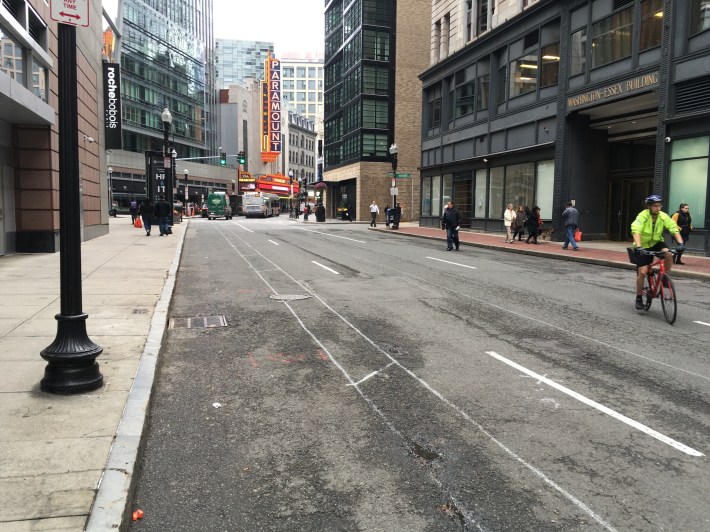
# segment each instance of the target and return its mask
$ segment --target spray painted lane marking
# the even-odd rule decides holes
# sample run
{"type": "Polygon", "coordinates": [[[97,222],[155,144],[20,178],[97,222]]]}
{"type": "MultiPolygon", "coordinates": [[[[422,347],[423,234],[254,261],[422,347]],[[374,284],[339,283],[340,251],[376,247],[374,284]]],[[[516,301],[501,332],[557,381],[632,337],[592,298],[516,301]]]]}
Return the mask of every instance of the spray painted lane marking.
{"type": "Polygon", "coordinates": [[[331,272],[336,275],[340,275],[340,273],[320,263],[316,261],[311,261],[311,262],[324,269],[331,272]]]}
{"type": "MultiPolygon", "coordinates": [[[[309,287],[296,279],[286,271],[282,270],[284,275],[310,294],[374,348],[445,404],[455,411],[484,435],[501,450],[531,472],[546,484],[556,491],[580,510],[610,532],[616,532],[615,528],[580,500],[566,490],[549,477],[541,470],[526,461],[494,436],[460,407],[449,400],[409,369],[404,366],[332,307],[309,287]]],[[[411,449],[411,445],[405,437],[384,414],[369,396],[357,385],[353,379],[320,340],[305,324],[288,301],[283,301],[301,327],[313,340],[328,358],[332,364],[338,368],[351,386],[377,415],[381,417],[386,426],[401,440],[407,449],[411,449]]],[[[475,525],[478,530],[486,530],[476,520],[472,512],[465,509],[465,504],[456,497],[452,492],[446,493],[461,511],[467,521],[475,525]]],[[[234,250],[247,264],[273,293],[278,293],[269,283],[253,266],[220,229],[220,233],[234,250]]],[[[447,490],[438,478],[430,476],[443,491],[447,490]]],[[[274,262],[264,256],[262,257],[278,267],[274,262]]]]}
{"type": "Polygon", "coordinates": [[[694,323],[695,323],[706,326],[710,327],[710,323],[708,323],[700,321],[694,321],[694,323]]]}
{"type": "Polygon", "coordinates": [[[237,222],[232,222],[233,224],[251,233],[254,233],[254,231],[246,227],[242,224],[237,222]]]}
{"type": "Polygon", "coordinates": [[[373,377],[382,372],[385,371],[395,363],[393,362],[389,363],[385,367],[380,370],[375,371],[367,375],[360,380],[353,384],[348,384],[348,386],[357,386],[368,380],[373,377]]]}
{"type": "Polygon", "coordinates": [[[437,258],[431,257],[425,257],[428,259],[445,263],[462,267],[472,269],[477,269],[477,267],[462,264],[437,258]]]}
{"type": "Polygon", "coordinates": [[[692,456],[699,457],[704,456],[704,454],[664,435],[643,424],[636,421],[580,394],[526,368],[492,351],[487,351],[486,354],[516,369],[561,392],[618,420],[682,452],[692,456]]]}
{"type": "Polygon", "coordinates": [[[355,242],[364,244],[367,242],[363,241],[354,239],[337,235],[335,235],[319,231],[307,229],[299,227],[297,229],[302,230],[300,231],[310,232],[315,234],[319,234],[334,238],[338,238],[355,242]]]}
{"type": "Polygon", "coordinates": [[[274,241],[269,239],[268,242],[269,242],[277,246],[281,245],[280,244],[274,241]]]}

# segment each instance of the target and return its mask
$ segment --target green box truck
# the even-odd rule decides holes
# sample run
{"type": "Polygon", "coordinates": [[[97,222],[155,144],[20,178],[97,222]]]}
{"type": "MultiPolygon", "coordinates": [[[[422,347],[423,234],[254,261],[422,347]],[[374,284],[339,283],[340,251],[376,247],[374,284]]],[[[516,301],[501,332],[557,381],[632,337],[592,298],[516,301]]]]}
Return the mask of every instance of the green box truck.
{"type": "Polygon", "coordinates": [[[210,221],[219,217],[223,217],[228,220],[232,218],[232,210],[230,205],[229,198],[225,192],[213,192],[208,195],[208,218],[210,221]]]}

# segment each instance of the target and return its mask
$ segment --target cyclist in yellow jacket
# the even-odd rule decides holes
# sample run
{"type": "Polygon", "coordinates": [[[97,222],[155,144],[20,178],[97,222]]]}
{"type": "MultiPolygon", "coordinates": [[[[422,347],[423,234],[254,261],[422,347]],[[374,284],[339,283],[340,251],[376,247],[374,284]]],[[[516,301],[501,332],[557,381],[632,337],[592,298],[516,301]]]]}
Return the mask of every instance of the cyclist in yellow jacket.
{"type": "MultiPolygon", "coordinates": [[[[665,243],[663,236],[665,229],[673,235],[678,244],[676,250],[684,251],[684,244],[678,226],[667,213],[661,211],[662,205],[662,198],[658,195],[651,195],[645,199],[647,208],[640,212],[631,225],[631,231],[636,249],[646,249],[652,251],[668,251],[668,247],[665,243]]],[[[647,274],[649,266],[653,260],[652,256],[636,254],[637,271],[635,308],[643,311],[645,307],[642,298],[644,280],[647,274]]],[[[670,273],[674,255],[668,254],[663,257],[666,271],[670,273]]]]}

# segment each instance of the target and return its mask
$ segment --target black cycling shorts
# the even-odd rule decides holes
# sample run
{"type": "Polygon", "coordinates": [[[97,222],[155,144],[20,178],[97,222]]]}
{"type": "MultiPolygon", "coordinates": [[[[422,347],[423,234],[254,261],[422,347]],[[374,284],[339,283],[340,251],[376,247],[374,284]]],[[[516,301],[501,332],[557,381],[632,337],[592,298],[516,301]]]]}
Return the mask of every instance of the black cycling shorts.
{"type": "MultiPolygon", "coordinates": [[[[647,266],[653,262],[654,256],[637,253],[635,258],[637,267],[647,266]]],[[[656,252],[668,249],[668,245],[664,242],[660,242],[649,248],[644,248],[650,251],[656,251],[656,252]]]]}

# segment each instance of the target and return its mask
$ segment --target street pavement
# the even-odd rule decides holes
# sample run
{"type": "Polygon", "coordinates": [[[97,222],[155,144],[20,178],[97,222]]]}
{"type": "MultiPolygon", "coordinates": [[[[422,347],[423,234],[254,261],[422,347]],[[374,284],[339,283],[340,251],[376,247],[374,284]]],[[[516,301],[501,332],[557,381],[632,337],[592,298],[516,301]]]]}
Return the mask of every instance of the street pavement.
{"type": "MultiPolygon", "coordinates": [[[[39,391],[46,363],[39,353],[53,341],[57,327],[54,317],[60,310],[59,254],[12,255],[0,258],[0,290],[4,303],[0,312],[0,370],[6,376],[0,383],[3,400],[0,409],[0,478],[0,531],[59,530],[98,530],[125,528],[130,517],[128,504],[158,357],[168,322],[168,313],[188,220],[174,226],[173,235],[145,237],[145,231],[133,228],[128,217],[110,218],[110,233],[82,244],[83,311],[88,314],[87,331],[90,338],[104,349],[98,358],[105,384],[97,391],[71,396],[52,395],[39,391]]],[[[535,245],[522,242],[504,244],[504,235],[461,231],[460,238],[464,254],[480,247],[629,269],[625,243],[605,242],[581,242],[581,251],[562,250],[560,241],[535,245]]],[[[374,230],[401,237],[438,239],[445,247],[445,232],[435,228],[422,228],[413,223],[402,223],[396,231],[380,223],[374,230]]],[[[674,267],[673,276],[710,280],[710,258],[684,254],[685,265],[674,267]]],[[[331,220],[319,226],[350,223],[331,220]]],[[[313,219],[305,223],[302,218],[296,223],[317,225],[313,219]]]]}

